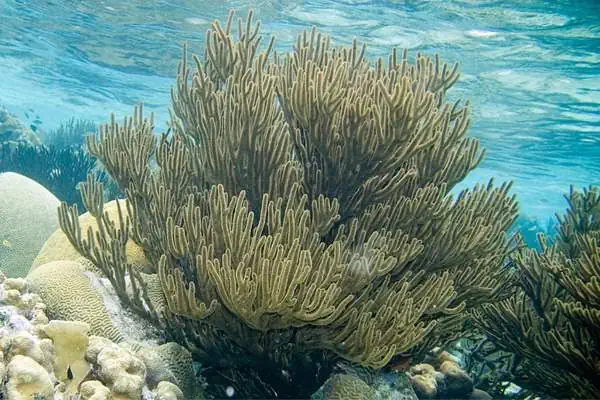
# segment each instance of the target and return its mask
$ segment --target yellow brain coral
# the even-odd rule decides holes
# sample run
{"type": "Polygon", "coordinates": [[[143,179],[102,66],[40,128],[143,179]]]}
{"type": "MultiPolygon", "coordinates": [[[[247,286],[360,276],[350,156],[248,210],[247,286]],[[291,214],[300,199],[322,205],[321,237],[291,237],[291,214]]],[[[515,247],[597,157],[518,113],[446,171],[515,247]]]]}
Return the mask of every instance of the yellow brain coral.
{"type": "MultiPolygon", "coordinates": [[[[74,261],[80,258],[81,254],[72,246],[67,237],[59,227],[48,239],[31,265],[30,273],[40,266],[53,261],[64,260],[74,261]]],[[[133,264],[144,266],[149,264],[144,255],[142,248],[136,244],[131,239],[127,244],[127,251],[128,261],[133,264]]],[[[97,230],[96,220],[87,212],[79,217],[79,221],[83,232],[87,232],[88,227],[92,227],[95,230],[97,230]]],[[[118,216],[117,201],[112,201],[104,205],[104,211],[107,212],[112,220],[118,220],[118,216]]],[[[122,210],[125,216],[127,216],[127,211],[124,202],[121,202],[122,210]]]]}
{"type": "Polygon", "coordinates": [[[55,261],[43,265],[31,271],[27,278],[47,306],[49,314],[55,319],[86,322],[90,327],[90,335],[95,335],[105,337],[119,343],[123,338],[120,332],[113,324],[101,296],[93,286],[91,280],[84,272],[84,268],[80,263],[73,261],[55,261]]]}
{"type": "Polygon", "coordinates": [[[328,400],[364,399],[370,399],[374,398],[375,390],[369,386],[366,382],[359,378],[351,375],[336,374],[329,378],[318,393],[314,397],[315,399],[328,400]]]}

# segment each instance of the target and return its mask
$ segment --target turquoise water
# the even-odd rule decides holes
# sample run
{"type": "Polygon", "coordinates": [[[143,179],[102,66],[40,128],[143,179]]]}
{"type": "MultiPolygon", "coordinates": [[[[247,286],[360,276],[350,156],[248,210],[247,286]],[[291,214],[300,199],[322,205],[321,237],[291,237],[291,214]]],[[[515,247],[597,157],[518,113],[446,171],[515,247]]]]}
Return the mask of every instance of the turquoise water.
{"type": "Polygon", "coordinates": [[[56,128],[59,123],[73,116],[104,122],[111,111],[120,116],[130,113],[135,103],[142,102],[157,114],[157,120],[162,123],[167,120],[170,94],[183,41],[187,41],[194,52],[202,53],[205,33],[213,19],[225,19],[230,8],[237,9],[242,16],[252,7],[263,24],[263,33],[276,35],[279,50],[289,49],[298,32],[313,25],[333,36],[335,43],[348,43],[355,37],[367,43],[370,58],[385,55],[391,46],[429,53],[439,52],[443,59],[461,63],[462,78],[452,91],[453,96],[471,99],[473,121],[470,135],[477,136],[488,150],[486,160],[460,187],[470,186],[494,176],[501,180],[514,180],[523,213],[543,221],[566,206],[562,197],[570,185],[600,184],[600,2],[594,0],[566,1],[295,1],[256,0],[252,1],[116,1],[112,0],[87,2],[0,0],[0,103],[21,118],[29,108],[39,114],[45,130],[56,128]]]}

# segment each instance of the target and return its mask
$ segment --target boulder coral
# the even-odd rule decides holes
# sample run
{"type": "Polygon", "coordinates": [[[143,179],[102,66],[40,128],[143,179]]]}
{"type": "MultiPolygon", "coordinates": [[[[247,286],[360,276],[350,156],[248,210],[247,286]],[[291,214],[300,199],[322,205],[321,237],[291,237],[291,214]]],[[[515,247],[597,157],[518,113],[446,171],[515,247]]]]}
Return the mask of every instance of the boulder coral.
{"type": "Polygon", "coordinates": [[[0,268],[7,277],[25,277],[34,259],[48,238],[59,226],[55,210],[61,202],[45,188],[36,182],[24,176],[11,172],[0,173],[0,268]]]}
{"type": "MultiPolygon", "coordinates": [[[[146,381],[149,387],[153,388],[157,388],[161,382],[169,382],[178,387],[185,396],[186,399],[193,398],[194,394],[200,392],[199,384],[196,380],[193,367],[192,355],[187,349],[176,343],[170,342],[157,346],[142,346],[138,345],[132,346],[133,354],[142,360],[146,367],[146,381]]],[[[166,393],[167,389],[162,390],[166,393]]]]}

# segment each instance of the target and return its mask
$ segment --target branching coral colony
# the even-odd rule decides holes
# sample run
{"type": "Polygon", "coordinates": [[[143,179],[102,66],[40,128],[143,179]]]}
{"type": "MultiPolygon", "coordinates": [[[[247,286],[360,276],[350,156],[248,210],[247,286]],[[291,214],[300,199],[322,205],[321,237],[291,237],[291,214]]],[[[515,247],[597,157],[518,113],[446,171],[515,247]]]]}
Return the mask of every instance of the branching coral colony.
{"type": "Polygon", "coordinates": [[[517,290],[514,296],[495,304],[485,305],[475,313],[477,323],[501,348],[515,354],[510,370],[512,377],[519,385],[556,398],[600,398],[600,194],[598,188],[591,187],[580,192],[572,190],[568,196],[569,208],[564,216],[559,218],[558,238],[552,246],[548,245],[544,236],[539,236],[542,252],[523,248],[515,257],[517,290]]]}
{"type": "Polygon", "coordinates": [[[481,161],[483,154],[476,139],[465,137],[469,122],[467,106],[445,103],[445,94],[458,78],[457,68],[417,54],[414,64],[394,50],[387,61],[367,62],[364,46],[331,47],[329,38],[313,31],[301,33],[291,54],[279,54],[273,50],[273,40],[260,52],[259,23],[253,24],[251,12],[245,22],[239,20],[237,38],[232,37],[232,13],[224,26],[215,21],[208,32],[204,60],[194,56],[195,69],[189,70],[185,49],[173,92],[173,112],[170,133],[155,138],[152,119],[143,117],[141,107],[120,125],[114,119],[86,142],[90,152],[99,158],[126,193],[128,217],[114,222],[103,216],[102,187],[91,178],[82,187],[83,202],[102,228],[96,236],[79,231],[76,208],[60,207],[61,227],[81,253],[92,260],[109,277],[125,305],[163,326],[167,334],[189,348],[197,358],[216,369],[225,381],[245,381],[251,395],[304,397],[320,385],[328,361],[340,357],[371,368],[382,368],[397,354],[417,354],[460,333],[468,309],[496,298],[506,250],[505,233],[515,219],[517,206],[507,184],[479,186],[452,199],[447,193],[481,161]],[[151,265],[143,271],[127,262],[124,249],[129,237],[142,246],[151,265]],[[158,168],[152,169],[149,161],[155,158],[158,168]]]}

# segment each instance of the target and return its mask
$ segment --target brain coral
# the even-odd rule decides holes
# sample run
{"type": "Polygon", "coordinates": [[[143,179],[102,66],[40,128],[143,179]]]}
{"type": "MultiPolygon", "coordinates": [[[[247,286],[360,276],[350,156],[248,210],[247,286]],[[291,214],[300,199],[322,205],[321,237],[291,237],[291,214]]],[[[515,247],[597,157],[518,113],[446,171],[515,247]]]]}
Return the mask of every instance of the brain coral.
{"type": "Polygon", "coordinates": [[[372,399],[375,394],[375,390],[369,386],[366,382],[359,378],[351,375],[337,374],[329,378],[318,392],[313,395],[313,399],[332,400],[363,399],[372,399]]]}
{"type": "Polygon", "coordinates": [[[74,261],[55,261],[43,265],[30,272],[27,278],[47,306],[49,315],[55,319],[86,322],[90,325],[90,335],[95,335],[105,337],[117,342],[123,339],[122,335],[112,322],[105,305],[102,297],[93,286],[89,277],[85,274],[82,264],[74,261]]]}
{"type": "Polygon", "coordinates": [[[155,377],[157,381],[171,381],[185,393],[185,399],[197,398],[199,393],[192,363],[192,355],[187,349],[174,342],[170,342],[154,348],[142,348],[135,354],[144,361],[147,367],[148,376],[145,378],[149,380],[151,370],[155,371],[155,377]],[[171,375],[175,379],[170,379],[164,375],[171,375]],[[158,357],[151,357],[155,355],[158,357]]]}
{"type": "MultiPolygon", "coordinates": [[[[50,236],[37,256],[31,265],[30,273],[40,266],[52,261],[65,260],[74,261],[82,257],[71,244],[66,236],[60,228],[50,236]]],[[[144,266],[148,264],[141,248],[131,240],[127,243],[127,255],[130,263],[144,266]]],[[[97,231],[97,225],[95,219],[87,212],[79,217],[79,221],[83,231],[87,231],[90,226],[97,231]]],[[[117,201],[112,201],[104,205],[104,211],[109,213],[111,220],[118,220],[117,201]]],[[[121,202],[123,214],[127,216],[127,211],[124,202],[121,202]]],[[[57,220],[55,208],[52,211],[53,218],[57,220]]],[[[54,228],[58,227],[58,222],[55,223],[54,228]]]]}
{"type": "Polygon", "coordinates": [[[7,277],[22,277],[26,275],[34,258],[47,239],[58,226],[57,209],[59,201],[55,196],[37,182],[16,173],[8,172],[0,174],[0,268],[7,277]]]}

